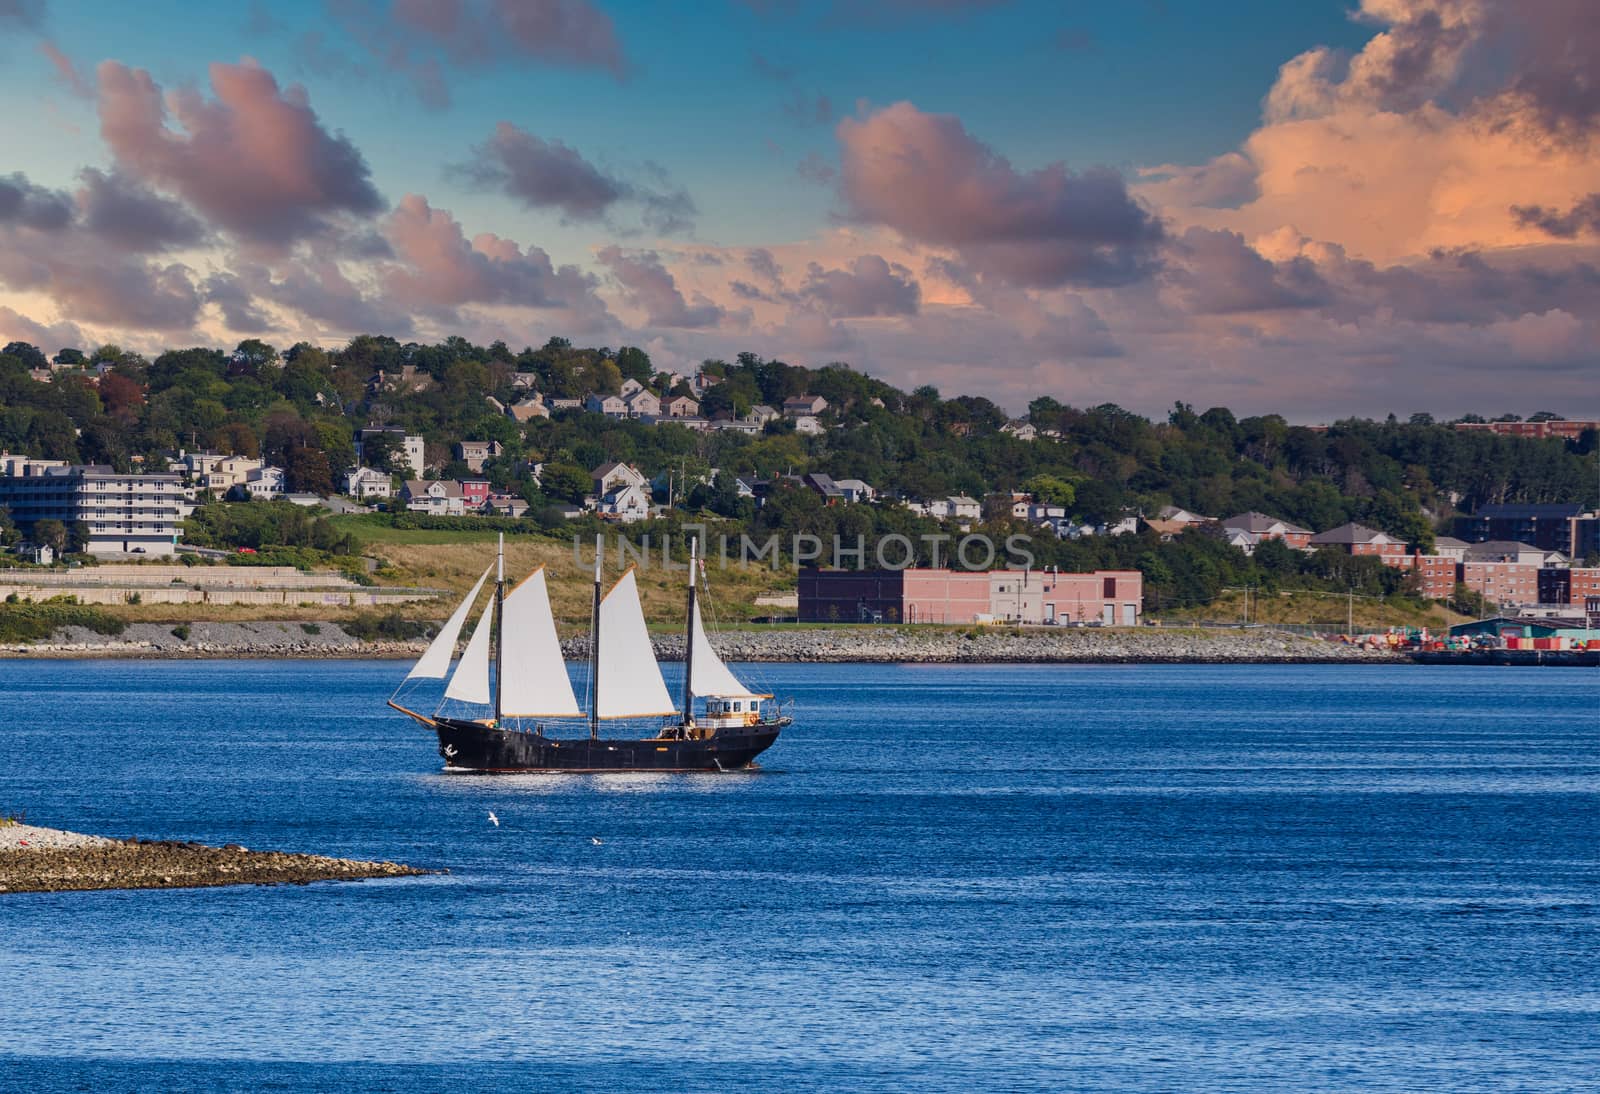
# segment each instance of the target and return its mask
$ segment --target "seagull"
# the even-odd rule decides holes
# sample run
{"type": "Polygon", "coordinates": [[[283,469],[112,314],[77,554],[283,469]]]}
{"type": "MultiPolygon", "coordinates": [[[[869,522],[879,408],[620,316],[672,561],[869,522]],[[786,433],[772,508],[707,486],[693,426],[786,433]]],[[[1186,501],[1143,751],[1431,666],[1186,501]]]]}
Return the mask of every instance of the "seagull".
{"type": "Polygon", "coordinates": [[[493,811],[488,812],[488,819],[492,825],[498,828],[500,824],[499,820],[493,811]]]}
{"type": "Polygon", "coordinates": [[[591,837],[591,843],[596,846],[603,846],[603,841],[595,837],[591,837]]]}

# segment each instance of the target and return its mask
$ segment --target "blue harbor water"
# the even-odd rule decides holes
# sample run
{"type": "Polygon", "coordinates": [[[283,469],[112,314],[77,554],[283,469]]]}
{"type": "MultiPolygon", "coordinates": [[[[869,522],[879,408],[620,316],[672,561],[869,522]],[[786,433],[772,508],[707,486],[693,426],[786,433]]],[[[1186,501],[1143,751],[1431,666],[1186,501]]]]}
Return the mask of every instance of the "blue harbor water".
{"type": "Polygon", "coordinates": [[[442,775],[432,739],[381,704],[405,667],[383,662],[0,662],[0,809],[67,829],[399,860],[451,871],[438,877],[289,887],[0,896],[0,1087],[9,1090],[312,1090],[1474,1089],[1573,1090],[1600,1085],[1600,704],[1596,674],[1580,670],[1373,667],[763,666],[767,683],[796,698],[798,719],[754,774],[470,777],[442,775]]]}

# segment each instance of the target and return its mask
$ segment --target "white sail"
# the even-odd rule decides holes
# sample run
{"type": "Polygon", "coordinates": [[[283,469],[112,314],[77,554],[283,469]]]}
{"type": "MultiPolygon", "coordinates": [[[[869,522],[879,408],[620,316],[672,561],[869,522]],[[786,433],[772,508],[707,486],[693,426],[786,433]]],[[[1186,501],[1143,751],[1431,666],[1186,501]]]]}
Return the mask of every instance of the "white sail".
{"type": "Polygon", "coordinates": [[[549,601],[544,569],[542,565],[504,598],[502,609],[502,631],[503,653],[502,712],[504,716],[537,717],[579,716],[582,712],[575,697],[565,666],[549,601]]]}
{"type": "Polygon", "coordinates": [[[457,640],[469,612],[491,570],[487,569],[450,617],[407,675],[406,679],[420,678],[443,679],[449,674],[449,668],[457,640]]]}
{"type": "Polygon", "coordinates": [[[493,628],[494,605],[492,599],[482,615],[446,688],[445,697],[463,702],[487,705],[493,703],[490,682],[490,640],[493,628]]]}
{"type": "Polygon", "coordinates": [[[767,694],[751,692],[727,667],[710,643],[702,626],[699,600],[694,605],[694,617],[692,626],[691,691],[697,696],[706,696],[740,698],[770,698],[767,694]]]}
{"type": "Polygon", "coordinates": [[[599,613],[598,688],[595,714],[602,719],[676,714],[676,708],[662,678],[639,600],[634,574],[631,568],[602,599],[599,613]]]}

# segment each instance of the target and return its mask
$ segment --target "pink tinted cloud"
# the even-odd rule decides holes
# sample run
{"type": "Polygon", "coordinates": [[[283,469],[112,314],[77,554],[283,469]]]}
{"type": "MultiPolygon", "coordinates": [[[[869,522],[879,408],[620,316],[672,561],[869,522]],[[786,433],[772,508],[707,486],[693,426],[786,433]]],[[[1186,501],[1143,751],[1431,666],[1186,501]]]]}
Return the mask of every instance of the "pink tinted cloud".
{"type": "Polygon", "coordinates": [[[572,266],[555,267],[547,253],[532,245],[524,250],[516,242],[485,232],[468,241],[459,224],[447,210],[433,208],[423,196],[408,193],[384,223],[384,230],[398,261],[386,267],[381,280],[387,296],[410,306],[446,314],[463,305],[474,304],[566,309],[589,326],[605,315],[605,307],[594,294],[596,279],[572,266]]]}
{"type": "Polygon", "coordinates": [[[73,61],[51,41],[46,40],[39,44],[40,51],[49,60],[62,84],[75,95],[82,98],[94,98],[94,90],[91,84],[78,70],[73,61]]]}
{"type": "Polygon", "coordinates": [[[665,268],[658,253],[654,251],[625,252],[614,244],[597,251],[597,259],[608,268],[630,304],[644,310],[648,326],[678,328],[703,328],[717,326],[724,318],[725,310],[706,297],[697,295],[693,303],[687,301],[677,285],[673,274],[665,268]]]}
{"type": "Polygon", "coordinates": [[[48,324],[36,321],[7,306],[0,306],[0,344],[16,341],[26,342],[49,353],[64,348],[83,348],[89,343],[82,331],[76,324],[66,321],[48,324]]]}
{"type": "Polygon", "coordinates": [[[1059,163],[1028,172],[1018,171],[1003,157],[968,133],[957,117],[924,113],[903,101],[862,117],[843,119],[836,130],[841,148],[840,191],[850,214],[859,220],[889,226],[911,241],[954,249],[979,275],[1022,286],[1112,285],[1136,280],[1150,273],[1163,232],[1157,219],[1129,194],[1120,176],[1105,168],[1076,173],[1059,163]]]}
{"type": "Polygon", "coordinates": [[[334,219],[370,217],[384,207],[361,154],[347,138],[326,131],[298,85],[282,89],[269,72],[252,62],[210,65],[214,99],[188,87],[164,98],[148,73],[106,60],[98,68],[101,132],[120,168],[152,184],[177,193],[219,227],[250,243],[279,247],[327,231],[334,219]],[[168,126],[168,106],[181,127],[178,131],[168,126]]]}
{"type": "Polygon", "coordinates": [[[488,141],[474,149],[474,159],[456,170],[475,182],[500,189],[529,208],[559,210],[566,219],[575,221],[600,220],[622,203],[638,205],[645,225],[664,234],[688,228],[696,206],[683,189],[621,179],[586,160],[577,150],[560,141],[544,139],[508,122],[501,121],[488,141]]]}
{"type": "Polygon", "coordinates": [[[853,259],[844,269],[825,269],[815,262],[810,265],[799,295],[814,301],[830,316],[836,318],[858,318],[880,316],[908,316],[917,314],[921,296],[920,286],[909,269],[897,263],[892,265],[879,255],[867,254],[853,259]]]}

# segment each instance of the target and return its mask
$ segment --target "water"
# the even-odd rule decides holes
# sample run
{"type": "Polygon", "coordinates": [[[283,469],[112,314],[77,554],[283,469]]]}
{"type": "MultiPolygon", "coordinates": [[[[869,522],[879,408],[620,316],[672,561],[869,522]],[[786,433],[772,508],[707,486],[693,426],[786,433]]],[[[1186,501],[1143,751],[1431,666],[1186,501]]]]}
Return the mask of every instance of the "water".
{"type": "Polygon", "coordinates": [[[769,683],[798,699],[799,720],[751,775],[445,777],[429,738],[380,704],[404,668],[386,663],[0,662],[0,809],[72,829],[393,859],[451,870],[447,877],[294,887],[0,896],[0,1087],[8,1090],[555,1089],[1579,1089],[1600,1082],[1600,729],[1595,675],[1581,670],[1384,667],[764,666],[769,683]]]}

